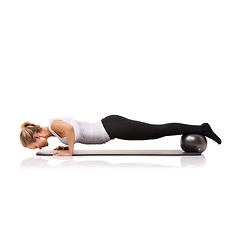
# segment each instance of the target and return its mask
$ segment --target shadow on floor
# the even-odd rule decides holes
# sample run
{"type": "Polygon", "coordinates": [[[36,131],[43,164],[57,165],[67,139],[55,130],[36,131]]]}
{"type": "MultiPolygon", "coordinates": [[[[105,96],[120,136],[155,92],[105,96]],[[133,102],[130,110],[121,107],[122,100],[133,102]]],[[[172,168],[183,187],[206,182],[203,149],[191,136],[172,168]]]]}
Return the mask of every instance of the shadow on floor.
{"type": "MultiPolygon", "coordinates": [[[[166,156],[163,163],[162,157],[158,157],[159,159],[159,163],[148,163],[147,160],[137,162],[125,162],[121,163],[117,162],[117,163],[112,160],[115,159],[109,156],[105,158],[107,160],[101,160],[96,157],[96,159],[89,158],[89,159],[85,158],[80,160],[78,157],[33,157],[23,160],[20,164],[20,168],[25,169],[30,168],[30,169],[34,168],[39,169],[47,169],[82,168],[102,168],[100,167],[107,168],[183,168],[196,167],[194,168],[202,167],[206,165],[206,158],[204,155],[192,156],[174,157],[175,158],[180,158],[174,166],[171,161],[168,162],[172,164],[166,164],[166,156]],[[111,159],[111,162],[108,162],[109,158],[111,159]]],[[[138,158],[142,160],[141,157],[138,158]]]]}

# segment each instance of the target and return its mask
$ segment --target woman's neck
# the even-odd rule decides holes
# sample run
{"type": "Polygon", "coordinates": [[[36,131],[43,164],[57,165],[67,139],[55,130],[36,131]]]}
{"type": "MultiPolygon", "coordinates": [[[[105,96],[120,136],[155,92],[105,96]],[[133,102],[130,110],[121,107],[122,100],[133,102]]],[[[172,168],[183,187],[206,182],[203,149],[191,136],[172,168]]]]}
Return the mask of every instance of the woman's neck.
{"type": "Polygon", "coordinates": [[[52,136],[54,136],[51,132],[48,127],[44,127],[41,132],[43,137],[47,139],[48,138],[52,136]]]}

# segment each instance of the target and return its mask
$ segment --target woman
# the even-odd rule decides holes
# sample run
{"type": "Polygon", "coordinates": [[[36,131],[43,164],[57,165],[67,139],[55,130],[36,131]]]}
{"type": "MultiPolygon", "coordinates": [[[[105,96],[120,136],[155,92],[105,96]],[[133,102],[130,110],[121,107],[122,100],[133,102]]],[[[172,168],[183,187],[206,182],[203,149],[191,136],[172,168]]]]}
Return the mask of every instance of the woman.
{"type": "Polygon", "coordinates": [[[60,141],[69,147],[65,147],[59,146],[53,150],[62,150],[57,152],[53,155],[60,156],[72,156],[75,143],[94,144],[103,144],[115,138],[126,140],[140,140],[157,139],[166,136],[186,134],[200,134],[210,138],[220,144],[221,144],[221,140],[212,130],[209,124],[205,123],[201,125],[189,125],[178,123],[171,123],[159,125],[146,123],[128,119],[117,115],[110,115],[95,123],[90,123],[63,117],[50,119],[48,127],[44,127],[27,122],[23,123],[21,127],[20,139],[23,146],[32,149],[48,146],[48,141],[46,140],[50,137],[57,137],[60,141]]]}

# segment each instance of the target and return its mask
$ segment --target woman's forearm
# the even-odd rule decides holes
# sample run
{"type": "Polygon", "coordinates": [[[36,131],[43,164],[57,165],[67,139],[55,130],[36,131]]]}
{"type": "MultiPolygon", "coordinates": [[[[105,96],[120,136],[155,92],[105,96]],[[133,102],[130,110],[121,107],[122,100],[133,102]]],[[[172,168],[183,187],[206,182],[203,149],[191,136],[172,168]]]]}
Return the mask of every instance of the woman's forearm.
{"type": "Polygon", "coordinates": [[[68,148],[70,153],[73,154],[74,145],[75,139],[75,134],[74,129],[73,127],[69,127],[66,132],[66,137],[68,144],[68,148]]]}

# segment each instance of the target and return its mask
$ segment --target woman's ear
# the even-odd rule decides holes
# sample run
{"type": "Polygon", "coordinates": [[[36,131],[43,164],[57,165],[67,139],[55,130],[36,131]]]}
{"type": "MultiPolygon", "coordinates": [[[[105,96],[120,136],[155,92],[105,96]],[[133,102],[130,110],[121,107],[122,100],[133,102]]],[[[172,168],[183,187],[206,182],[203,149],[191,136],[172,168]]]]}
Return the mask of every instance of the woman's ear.
{"type": "Polygon", "coordinates": [[[38,138],[42,137],[45,138],[46,136],[46,134],[44,133],[39,132],[39,133],[34,134],[38,136],[38,138]]]}
{"type": "Polygon", "coordinates": [[[37,133],[33,135],[34,140],[35,139],[40,138],[40,135],[37,133]]]}

